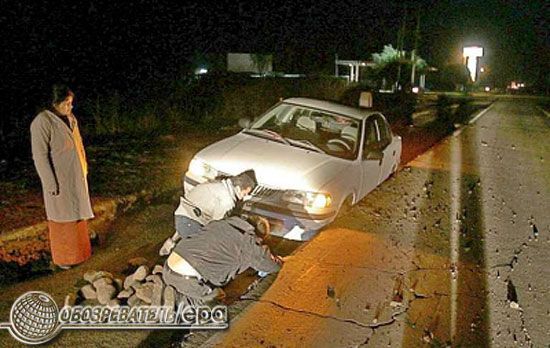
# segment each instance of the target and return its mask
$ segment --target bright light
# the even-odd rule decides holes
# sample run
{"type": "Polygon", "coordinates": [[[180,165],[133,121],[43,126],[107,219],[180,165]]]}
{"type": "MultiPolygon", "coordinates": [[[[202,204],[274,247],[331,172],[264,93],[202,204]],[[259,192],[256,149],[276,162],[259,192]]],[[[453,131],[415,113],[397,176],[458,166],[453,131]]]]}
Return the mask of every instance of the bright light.
{"type": "Polygon", "coordinates": [[[321,193],[307,193],[306,198],[307,196],[307,205],[313,208],[320,209],[325,208],[330,206],[332,200],[330,195],[321,193]]]}
{"type": "Polygon", "coordinates": [[[326,193],[310,192],[295,190],[289,190],[284,193],[282,198],[286,201],[299,204],[304,206],[308,208],[318,209],[322,209],[331,206],[332,202],[332,198],[330,194],[326,193]]]}
{"type": "Polygon", "coordinates": [[[203,67],[195,69],[195,75],[202,75],[208,73],[208,69],[203,67]]]}
{"type": "Polygon", "coordinates": [[[480,70],[481,73],[485,72],[485,68],[483,67],[481,67],[480,70]]]}
{"type": "Polygon", "coordinates": [[[521,88],[525,88],[525,83],[520,83],[515,81],[511,81],[510,85],[508,86],[511,90],[512,89],[516,90],[521,88]]]}
{"type": "Polygon", "coordinates": [[[463,57],[465,58],[467,67],[469,69],[472,81],[476,82],[477,74],[477,64],[478,58],[483,56],[483,48],[478,46],[472,46],[468,47],[463,47],[463,57]]]}
{"type": "Polygon", "coordinates": [[[485,92],[490,92],[491,88],[488,86],[487,86],[484,88],[485,92]]]}
{"type": "Polygon", "coordinates": [[[412,88],[412,92],[416,94],[419,93],[419,87],[416,87],[416,86],[412,88]]]}

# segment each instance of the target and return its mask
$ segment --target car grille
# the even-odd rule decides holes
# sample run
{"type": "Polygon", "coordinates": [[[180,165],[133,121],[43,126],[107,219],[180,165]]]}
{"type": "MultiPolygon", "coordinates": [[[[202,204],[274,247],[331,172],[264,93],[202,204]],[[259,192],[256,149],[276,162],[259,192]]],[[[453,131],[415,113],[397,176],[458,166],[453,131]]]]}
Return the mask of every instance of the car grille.
{"type": "Polygon", "coordinates": [[[260,185],[257,185],[250,195],[253,197],[260,198],[269,198],[274,196],[283,191],[275,189],[260,185]]]}

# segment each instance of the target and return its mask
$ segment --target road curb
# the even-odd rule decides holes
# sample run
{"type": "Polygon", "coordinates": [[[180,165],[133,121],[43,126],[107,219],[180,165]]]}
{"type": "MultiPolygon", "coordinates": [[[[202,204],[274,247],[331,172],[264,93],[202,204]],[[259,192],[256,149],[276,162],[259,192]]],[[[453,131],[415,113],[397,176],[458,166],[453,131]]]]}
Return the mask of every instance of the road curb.
{"type": "Polygon", "coordinates": [[[539,106],[537,106],[537,109],[543,113],[546,117],[550,118],[550,112],[548,112],[541,107],[539,106]]]}
{"type": "MultiPolygon", "coordinates": [[[[4,232],[0,237],[0,263],[16,263],[20,266],[24,266],[32,262],[40,260],[46,255],[50,253],[49,247],[47,223],[48,222],[44,221],[33,225],[4,232]]],[[[130,195],[117,198],[105,199],[99,200],[93,207],[96,217],[90,221],[89,226],[90,230],[97,231],[104,231],[117,216],[132,207],[140,198],[144,198],[146,194],[130,195]]]]}

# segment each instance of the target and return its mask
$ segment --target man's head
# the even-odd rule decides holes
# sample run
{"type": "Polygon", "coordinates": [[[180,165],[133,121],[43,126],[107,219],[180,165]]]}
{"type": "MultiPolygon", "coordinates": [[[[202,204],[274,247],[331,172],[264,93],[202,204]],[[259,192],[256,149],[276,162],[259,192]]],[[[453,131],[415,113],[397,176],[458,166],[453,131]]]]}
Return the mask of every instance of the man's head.
{"type": "Polygon", "coordinates": [[[269,236],[271,231],[269,222],[266,218],[256,215],[252,215],[247,218],[247,222],[254,226],[256,235],[261,239],[265,241],[269,236]]]}
{"type": "Polygon", "coordinates": [[[256,176],[254,170],[248,170],[237,175],[230,178],[231,182],[235,188],[236,192],[238,198],[241,199],[250,193],[254,189],[257,184],[256,176]]]}

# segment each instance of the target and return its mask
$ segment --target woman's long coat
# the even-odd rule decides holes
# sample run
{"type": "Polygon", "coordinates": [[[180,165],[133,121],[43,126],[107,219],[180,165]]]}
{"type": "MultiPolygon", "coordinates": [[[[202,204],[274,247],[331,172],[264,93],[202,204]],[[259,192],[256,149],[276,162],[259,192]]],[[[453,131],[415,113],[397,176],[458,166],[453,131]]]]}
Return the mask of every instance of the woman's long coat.
{"type": "Polygon", "coordinates": [[[59,222],[64,222],[88,219],[94,217],[90,201],[87,180],[87,165],[85,153],[76,118],[72,115],[68,117],[71,128],[58,116],[48,110],[44,110],[36,116],[31,125],[32,156],[42,184],[47,219],[59,222]],[[48,191],[56,191],[57,188],[59,195],[51,195],[48,191]]]}

